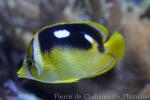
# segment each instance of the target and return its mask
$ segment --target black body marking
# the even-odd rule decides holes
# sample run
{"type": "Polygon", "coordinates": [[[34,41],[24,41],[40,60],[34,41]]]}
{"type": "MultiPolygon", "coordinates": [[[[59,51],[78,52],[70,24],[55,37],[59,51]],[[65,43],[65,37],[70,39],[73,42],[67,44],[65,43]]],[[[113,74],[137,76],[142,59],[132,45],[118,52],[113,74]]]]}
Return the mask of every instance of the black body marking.
{"type": "Polygon", "coordinates": [[[33,69],[33,68],[37,71],[36,67],[33,67],[37,65],[35,65],[34,54],[33,46],[34,44],[33,43],[34,39],[32,39],[29,45],[28,50],[27,57],[26,58],[27,62],[27,66],[31,74],[33,73],[31,73],[31,69],[33,69]]]}
{"type": "Polygon", "coordinates": [[[29,45],[28,50],[27,58],[33,58],[34,57],[33,48],[33,43],[34,39],[32,39],[29,45]]]}
{"type": "Polygon", "coordinates": [[[89,36],[99,44],[99,51],[103,52],[104,51],[104,47],[102,41],[102,37],[100,33],[100,31],[99,31],[95,28],[87,24],[64,24],[62,25],[58,25],[50,27],[47,28],[39,32],[38,39],[39,37],[39,42],[41,51],[48,51],[52,49],[54,47],[59,45],[61,46],[65,46],[75,48],[84,49],[86,50],[91,48],[92,46],[92,45],[85,37],[84,38],[85,34],[89,36]],[[53,34],[56,32],[61,30],[64,30],[70,33],[69,36],[62,38],[58,38],[53,34]]]}
{"type": "Polygon", "coordinates": [[[29,45],[28,50],[27,57],[26,58],[28,66],[28,67],[33,64],[34,60],[34,55],[33,51],[34,53],[33,48],[33,43],[34,39],[32,39],[29,45]],[[32,63],[32,64],[31,65],[31,63],[32,63]]]}

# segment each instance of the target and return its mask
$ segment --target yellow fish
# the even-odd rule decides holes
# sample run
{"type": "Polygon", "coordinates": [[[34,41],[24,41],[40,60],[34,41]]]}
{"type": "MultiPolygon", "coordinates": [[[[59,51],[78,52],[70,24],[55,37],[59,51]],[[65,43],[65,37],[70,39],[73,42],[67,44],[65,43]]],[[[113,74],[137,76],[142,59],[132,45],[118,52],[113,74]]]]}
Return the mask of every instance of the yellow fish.
{"type": "Polygon", "coordinates": [[[18,72],[17,73],[19,77],[24,78],[36,80],[41,82],[50,83],[69,83],[76,82],[84,78],[89,78],[97,76],[106,72],[112,68],[116,65],[119,59],[123,58],[125,50],[125,45],[124,40],[120,33],[116,32],[115,31],[109,39],[109,33],[107,29],[103,26],[95,22],[87,21],[83,22],[60,23],[45,27],[36,33],[32,40],[31,41],[28,48],[26,57],[25,58],[22,66],[18,72]]]}

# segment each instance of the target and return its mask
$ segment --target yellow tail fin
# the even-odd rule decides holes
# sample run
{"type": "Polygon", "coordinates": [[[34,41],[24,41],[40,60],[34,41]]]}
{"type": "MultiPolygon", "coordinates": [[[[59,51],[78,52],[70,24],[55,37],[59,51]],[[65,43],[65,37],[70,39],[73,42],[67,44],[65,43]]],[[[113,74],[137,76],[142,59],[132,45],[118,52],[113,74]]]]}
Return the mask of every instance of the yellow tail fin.
{"type": "Polygon", "coordinates": [[[121,34],[117,32],[114,32],[110,39],[104,44],[104,45],[106,49],[106,53],[109,53],[120,59],[122,59],[124,57],[125,47],[125,42],[121,34]]]}

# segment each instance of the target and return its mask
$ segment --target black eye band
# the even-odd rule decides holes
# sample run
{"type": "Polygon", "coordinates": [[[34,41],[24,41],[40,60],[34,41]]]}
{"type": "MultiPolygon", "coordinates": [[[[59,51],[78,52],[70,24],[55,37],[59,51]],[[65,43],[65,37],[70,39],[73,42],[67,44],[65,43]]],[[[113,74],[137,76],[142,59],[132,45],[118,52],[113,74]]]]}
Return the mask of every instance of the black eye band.
{"type": "Polygon", "coordinates": [[[26,57],[28,66],[35,66],[33,65],[35,61],[34,60],[34,56],[33,43],[34,39],[32,39],[29,45],[28,50],[27,59],[26,57]]]}
{"type": "Polygon", "coordinates": [[[27,62],[28,66],[33,66],[33,64],[32,60],[28,59],[27,62]]]}

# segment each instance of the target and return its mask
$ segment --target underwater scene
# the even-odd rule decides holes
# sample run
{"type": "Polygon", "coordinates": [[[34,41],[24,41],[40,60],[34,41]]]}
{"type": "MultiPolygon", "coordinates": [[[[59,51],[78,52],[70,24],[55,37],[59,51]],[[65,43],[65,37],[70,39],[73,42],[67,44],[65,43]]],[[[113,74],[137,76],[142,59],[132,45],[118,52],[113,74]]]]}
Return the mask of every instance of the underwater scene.
{"type": "Polygon", "coordinates": [[[150,100],[150,0],[0,0],[0,100],[150,100]]]}

